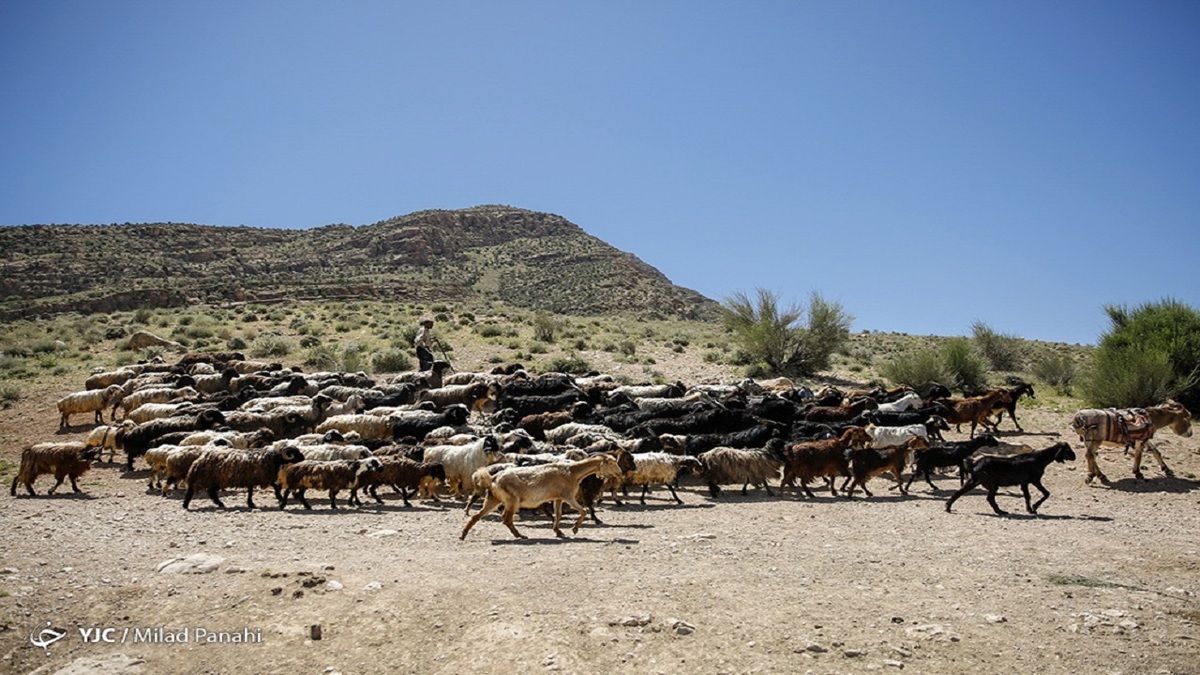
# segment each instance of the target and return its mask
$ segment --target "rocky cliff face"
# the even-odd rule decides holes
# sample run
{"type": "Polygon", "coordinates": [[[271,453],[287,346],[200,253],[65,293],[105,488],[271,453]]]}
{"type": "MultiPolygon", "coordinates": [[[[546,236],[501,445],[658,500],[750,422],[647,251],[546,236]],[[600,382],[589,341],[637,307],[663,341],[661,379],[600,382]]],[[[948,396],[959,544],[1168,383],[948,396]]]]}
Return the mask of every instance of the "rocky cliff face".
{"type": "Polygon", "coordinates": [[[28,317],[63,311],[115,311],[141,306],[169,306],[199,301],[217,303],[288,298],[375,298],[425,302],[502,300],[512,305],[578,314],[600,314],[629,310],[656,317],[709,318],[716,315],[716,303],[692,291],[673,285],[658,270],[592,236],[560,216],[501,206],[485,206],[453,211],[423,211],[360,227],[334,225],[308,230],[276,230],[241,227],[232,228],[179,224],[71,225],[0,227],[0,318],[28,317]]]}

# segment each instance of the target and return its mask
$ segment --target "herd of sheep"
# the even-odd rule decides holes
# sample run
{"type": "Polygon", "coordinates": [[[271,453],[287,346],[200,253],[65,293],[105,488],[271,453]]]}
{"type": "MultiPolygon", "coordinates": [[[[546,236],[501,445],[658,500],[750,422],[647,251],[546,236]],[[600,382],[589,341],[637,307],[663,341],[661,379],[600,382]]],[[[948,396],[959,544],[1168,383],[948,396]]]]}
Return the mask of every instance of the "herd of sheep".
{"type": "Polygon", "coordinates": [[[197,490],[222,509],[221,491],[244,489],[251,509],[255,488],[271,488],[281,509],[294,496],[307,509],[306,490],[327,492],[332,509],[340,492],[358,506],[360,491],[382,503],[377,487],[392,487],[408,507],[412,494],[432,499],[448,493],[472,506],[481,497],[484,506],[466,521],[462,537],[485,515],[503,508],[503,523],[518,537],[512,518],[519,509],[553,505],[555,534],[565,505],[578,513],[574,531],[605,497],[619,503],[622,491],[663,487],[680,503],[676,488],[682,475],[695,476],[718,498],[723,486],[798,488],[811,497],[810,483],[820,480],[833,495],[850,496],[879,475],[890,474],[902,494],[919,474],[930,484],[933,471],[957,467],[961,486],[945,507],[979,484],[987,488],[991,507],[999,486],[1020,485],[1031,514],[1049,494],[1040,481],[1048,463],[1076,458],[1065,442],[1040,451],[999,443],[994,433],[1006,413],[1016,425],[1016,400],[1034,392],[1026,383],[956,399],[942,386],[919,393],[910,388],[814,392],[785,378],[720,385],[625,385],[606,375],[531,374],[516,364],[486,372],[452,372],[441,361],[428,373],[404,373],[379,383],[361,373],[303,372],[229,352],[189,353],[175,363],[150,362],[92,374],[82,390],[59,400],[60,426],[69,428],[72,415],[88,415],[95,426],[85,441],[36,444],[25,450],[10,492],[22,483],[31,496],[37,476],[51,474],[58,480],[51,493],[67,478],[78,493],[77,479],[104,453],[124,452],[127,471],[140,459],[150,468],[149,484],[165,493],[173,486],[186,488],[182,506],[188,508],[197,490]],[[958,425],[970,425],[970,440],[945,442],[940,433],[958,425]],[[1037,503],[1030,503],[1029,484],[1043,492],[1037,503]],[[913,463],[907,484],[900,476],[913,463]]]}

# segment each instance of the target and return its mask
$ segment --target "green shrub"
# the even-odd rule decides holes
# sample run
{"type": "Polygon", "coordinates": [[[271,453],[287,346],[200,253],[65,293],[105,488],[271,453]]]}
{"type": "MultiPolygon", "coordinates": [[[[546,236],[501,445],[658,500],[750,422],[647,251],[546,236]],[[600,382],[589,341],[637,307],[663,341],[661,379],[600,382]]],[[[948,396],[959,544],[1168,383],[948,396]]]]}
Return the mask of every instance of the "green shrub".
{"type": "Polygon", "coordinates": [[[1002,371],[1015,371],[1022,369],[1025,356],[1025,348],[1024,341],[1015,336],[997,333],[983,322],[977,321],[972,325],[973,339],[974,345],[977,350],[990,365],[993,370],[1002,371]]]}
{"type": "Polygon", "coordinates": [[[269,333],[265,333],[254,339],[250,346],[250,355],[255,358],[280,357],[286,356],[293,351],[293,342],[287,338],[277,334],[269,333]]]}
{"type": "Polygon", "coordinates": [[[1122,306],[1109,306],[1105,308],[1111,323],[1109,331],[1102,335],[1090,372],[1081,381],[1082,394],[1094,405],[1123,407],[1155,405],[1171,395],[1193,411],[1200,407],[1200,311],[1176,300],[1166,299],[1155,303],[1146,303],[1132,310],[1122,306]],[[1162,364],[1165,359],[1171,375],[1166,377],[1162,364]]]}
{"type": "Polygon", "coordinates": [[[475,327],[475,332],[480,336],[485,338],[498,337],[504,335],[504,331],[499,325],[489,323],[487,324],[477,324],[475,327]]]}
{"type": "Polygon", "coordinates": [[[979,389],[987,387],[987,368],[981,356],[974,350],[970,341],[965,338],[952,338],[945,341],[939,351],[942,359],[951,376],[950,382],[944,382],[947,386],[960,389],[979,389]]]}
{"type": "Polygon", "coordinates": [[[1127,350],[1098,350],[1093,357],[1091,364],[1080,381],[1080,388],[1085,400],[1097,407],[1143,407],[1157,404],[1177,394],[1176,377],[1169,358],[1165,352],[1154,350],[1131,349],[1127,350]]]}
{"type": "Polygon", "coordinates": [[[849,327],[853,319],[839,304],[826,301],[817,293],[812,294],[807,311],[795,305],[782,309],[774,292],[759,288],[754,299],[741,292],[734,293],[722,303],[724,325],[734,336],[740,348],[742,361],[753,364],[765,364],[764,375],[810,376],[830,367],[833,355],[849,340],[849,327]],[[806,316],[807,322],[801,326],[801,318],[806,316]]]}
{"type": "Polygon", "coordinates": [[[577,355],[563,355],[550,360],[544,365],[544,370],[548,371],[561,372],[579,375],[584,374],[593,370],[591,365],[588,361],[577,355]]]}
{"type": "Polygon", "coordinates": [[[22,396],[22,390],[16,383],[6,382],[0,382],[0,407],[7,409],[20,400],[22,396]]]}
{"type": "Polygon", "coordinates": [[[372,373],[395,373],[408,371],[412,370],[413,366],[411,357],[404,351],[397,349],[390,349],[373,354],[370,361],[372,373]]]}
{"type": "Polygon", "coordinates": [[[1035,358],[1031,364],[1032,374],[1041,382],[1051,387],[1058,393],[1064,395],[1071,395],[1078,370],[1075,360],[1070,355],[1047,350],[1035,358]]]}
{"type": "Polygon", "coordinates": [[[556,333],[562,329],[562,322],[556,318],[545,312],[540,311],[535,314],[532,322],[534,339],[542,342],[553,343],[556,337],[556,333]]]}
{"type": "Polygon", "coordinates": [[[319,345],[308,348],[304,353],[302,359],[302,363],[307,367],[317,370],[336,370],[340,365],[337,353],[334,347],[327,345],[321,346],[319,345]]]}
{"type": "Polygon", "coordinates": [[[227,349],[235,351],[245,350],[248,346],[246,340],[241,337],[235,336],[229,338],[226,343],[227,349]]]}
{"type": "Polygon", "coordinates": [[[126,337],[128,333],[125,327],[121,325],[114,324],[106,327],[104,334],[105,339],[114,340],[126,337]]]}
{"type": "Polygon", "coordinates": [[[880,373],[894,385],[906,384],[921,392],[925,392],[932,383],[940,383],[949,386],[952,381],[952,374],[938,353],[936,349],[921,349],[894,357],[880,367],[880,373]]]}
{"type": "Polygon", "coordinates": [[[311,349],[320,345],[321,341],[319,337],[312,335],[306,335],[301,338],[299,344],[301,348],[311,349]]]}
{"type": "Polygon", "coordinates": [[[133,322],[139,324],[148,325],[153,315],[152,311],[147,308],[139,308],[134,313],[132,319],[133,322]]]}

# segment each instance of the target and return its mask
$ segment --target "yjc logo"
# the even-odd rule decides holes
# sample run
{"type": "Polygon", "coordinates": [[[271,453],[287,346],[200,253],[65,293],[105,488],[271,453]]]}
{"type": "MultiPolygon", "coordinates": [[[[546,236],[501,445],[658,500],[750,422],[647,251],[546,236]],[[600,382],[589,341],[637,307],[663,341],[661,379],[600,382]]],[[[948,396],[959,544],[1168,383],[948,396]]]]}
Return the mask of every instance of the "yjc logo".
{"type": "Polygon", "coordinates": [[[49,646],[67,636],[67,631],[58,629],[53,627],[50,622],[46,622],[46,627],[41,629],[34,629],[30,634],[30,641],[33,646],[43,648],[48,657],[49,653],[49,646]]]}

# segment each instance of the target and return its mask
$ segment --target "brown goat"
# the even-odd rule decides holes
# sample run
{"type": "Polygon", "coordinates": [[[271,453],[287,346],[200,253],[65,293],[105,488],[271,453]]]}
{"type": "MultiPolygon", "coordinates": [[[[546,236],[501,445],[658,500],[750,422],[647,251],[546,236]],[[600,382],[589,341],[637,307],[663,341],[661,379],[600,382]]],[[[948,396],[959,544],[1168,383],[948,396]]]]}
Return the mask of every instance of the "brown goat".
{"type": "Polygon", "coordinates": [[[613,456],[601,454],[577,462],[559,463],[525,467],[516,467],[500,472],[492,480],[482,509],[470,518],[463,529],[460,539],[464,539],[472,527],[483,517],[500,507],[504,507],[503,521],[515,538],[526,539],[513,525],[513,519],[519,508],[532,508],[553,500],[555,506],[554,531],[559,538],[566,537],[559,528],[564,503],[579,511],[579,516],[573,528],[573,533],[577,533],[588,511],[578,502],[579,484],[588,475],[614,476],[621,475],[621,470],[613,456]]]}
{"type": "Polygon", "coordinates": [[[852,403],[839,406],[813,406],[805,408],[800,412],[800,417],[806,421],[818,423],[835,423],[849,421],[867,409],[873,409],[879,406],[873,398],[863,397],[852,403]]]}
{"type": "Polygon", "coordinates": [[[916,450],[926,450],[930,447],[926,438],[915,436],[898,446],[883,448],[865,448],[848,450],[846,454],[850,465],[851,480],[845,496],[851,499],[855,488],[861,486],[868,497],[873,496],[865,484],[872,478],[890,472],[896,481],[901,493],[908,494],[901,475],[911,453],[916,450]]]}
{"type": "Polygon", "coordinates": [[[852,427],[843,433],[840,438],[804,442],[793,444],[783,449],[784,472],[780,487],[794,487],[797,477],[801,481],[800,486],[809,498],[816,497],[808,487],[807,483],[815,478],[822,477],[826,479],[832,495],[837,496],[834,478],[838,476],[851,476],[846,450],[856,446],[861,447],[871,443],[871,436],[861,427],[852,427]]]}
{"type": "Polygon", "coordinates": [[[955,425],[956,431],[960,430],[960,424],[971,423],[970,437],[973,437],[977,426],[982,426],[985,430],[998,431],[990,419],[994,406],[1008,395],[1008,391],[1001,389],[996,389],[982,396],[959,399],[944,398],[936,401],[946,407],[947,412],[945,416],[948,423],[955,425]]]}

